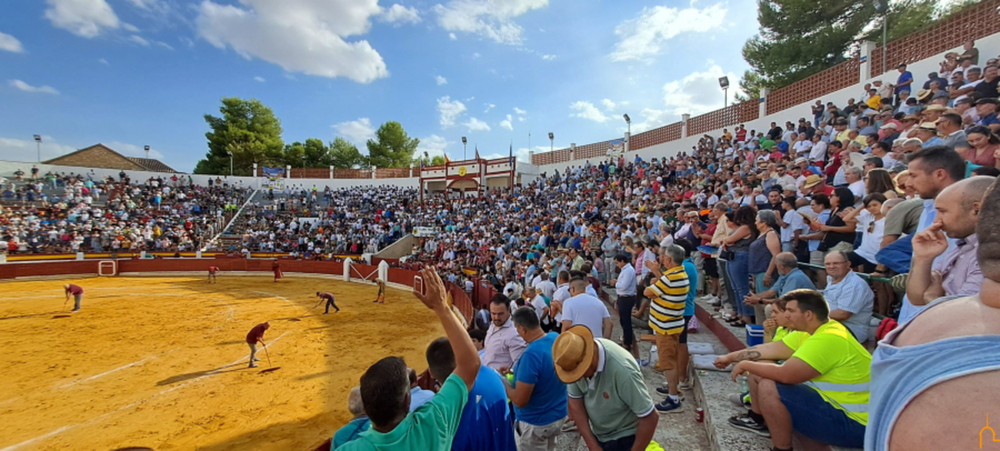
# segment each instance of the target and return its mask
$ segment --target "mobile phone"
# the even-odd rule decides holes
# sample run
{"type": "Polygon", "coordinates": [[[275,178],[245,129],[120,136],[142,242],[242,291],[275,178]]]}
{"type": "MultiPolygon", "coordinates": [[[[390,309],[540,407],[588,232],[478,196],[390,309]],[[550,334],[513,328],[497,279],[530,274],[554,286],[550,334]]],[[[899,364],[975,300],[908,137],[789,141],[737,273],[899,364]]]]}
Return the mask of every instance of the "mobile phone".
{"type": "Polygon", "coordinates": [[[418,275],[419,276],[414,276],[413,283],[414,290],[422,295],[426,294],[424,283],[422,277],[418,275]]]}

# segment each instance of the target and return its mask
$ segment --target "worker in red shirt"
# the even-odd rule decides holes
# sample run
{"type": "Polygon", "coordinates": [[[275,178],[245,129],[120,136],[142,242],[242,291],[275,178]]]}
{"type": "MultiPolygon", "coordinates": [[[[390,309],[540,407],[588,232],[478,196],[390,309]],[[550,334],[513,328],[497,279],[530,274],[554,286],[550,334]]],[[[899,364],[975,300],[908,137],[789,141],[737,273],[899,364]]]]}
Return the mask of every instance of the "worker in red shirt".
{"type": "Polygon", "coordinates": [[[322,292],[324,293],[317,292],[316,295],[320,298],[320,302],[313,307],[313,309],[317,307],[325,301],[326,303],[324,315],[328,314],[331,306],[336,309],[335,313],[339,312],[339,307],[337,307],[335,303],[335,299],[333,294],[328,292],[322,292]]]}
{"type": "Polygon", "coordinates": [[[81,302],[84,291],[80,286],[73,284],[64,284],[64,288],[66,297],[66,301],[68,301],[71,294],[74,296],[75,301],[74,308],[72,311],[73,313],[78,312],[81,308],[81,302]]]}
{"type": "Polygon", "coordinates": [[[274,282],[278,282],[278,279],[282,278],[282,273],[280,269],[280,265],[277,260],[278,259],[274,259],[272,263],[272,270],[274,273],[274,282]]]}
{"type": "Polygon", "coordinates": [[[208,269],[208,283],[217,283],[216,279],[216,275],[219,270],[220,269],[216,266],[210,266],[208,269]]]}
{"type": "Polygon", "coordinates": [[[249,368],[255,368],[258,366],[255,362],[261,360],[255,356],[257,351],[257,343],[259,342],[262,346],[266,346],[262,339],[265,332],[270,326],[269,322],[264,322],[253,327],[246,336],[246,340],[251,351],[250,357],[249,368]]]}

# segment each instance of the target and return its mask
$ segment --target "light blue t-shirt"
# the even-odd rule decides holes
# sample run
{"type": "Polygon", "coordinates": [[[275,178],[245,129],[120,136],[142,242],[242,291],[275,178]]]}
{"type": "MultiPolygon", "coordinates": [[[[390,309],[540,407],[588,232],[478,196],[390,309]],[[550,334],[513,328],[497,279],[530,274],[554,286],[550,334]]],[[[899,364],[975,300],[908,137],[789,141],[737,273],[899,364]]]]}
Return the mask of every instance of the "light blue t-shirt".
{"type": "Polygon", "coordinates": [[[433,398],[435,394],[433,391],[423,389],[419,387],[415,387],[411,389],[411,393],[410,412],[412,412],[433,398]]]}
{"type": "Polygon", "coordinates": [[[567,416],[567,386],[558,379],[553,361],[552,348],[558,333],[550,332],[543,337],[530,343],[514,366],[513,370],[515,377],[514,388],[519,383],[534,384],[532,394],[526,406],[514,408],[518,420],[536,426],[544,426],[555,422],[567,416]]]}
{"type": "Polygon", "coordinates": [[[697,291],[696,287],[698,286],[698,275],[696,266],[693,263],[689,257],[683,261],[683,266],[689,281],[689,289],[685,303],[684,316],[693,316],[695,313],[695,298],[697,291]]]}

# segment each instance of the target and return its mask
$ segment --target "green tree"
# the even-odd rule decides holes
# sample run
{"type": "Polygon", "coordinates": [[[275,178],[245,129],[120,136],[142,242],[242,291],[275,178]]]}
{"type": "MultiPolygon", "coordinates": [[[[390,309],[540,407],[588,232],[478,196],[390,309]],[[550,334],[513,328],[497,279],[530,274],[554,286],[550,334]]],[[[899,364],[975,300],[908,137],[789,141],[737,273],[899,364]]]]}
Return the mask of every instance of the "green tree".
{"type": "Polygon", "coordinates": [[[283,164],[295,167],[302,167],[304,163],[306,167],[315,168],[330,167],[331,161],[329,150],[321,140],[313,138],[308,138],[304,144],[300,142],[296,142],[286,145],[284,149],[283,160],[283,164]]]}
{"type": "Polygon", "coordinates": [[[356,146],[343,138],[337,137],[330,145],[330,164],[337,168],[369,167],[368,158],[360,153],[356,146]]]}
{"type": "Polygon", "coordinates": [[[431,165],[435,166],[440,165],[444,165],[446,162],[445,156],[439,155],[431,158],[431,165]]]}
{"type": "Polygon", "coordinates": [[[409,138],[402,126],[398,122],[390,121],[381,125],[375,133],[375,138],[367,141],[370,165],[380,168],[391,168],[408,167],[413,160],[413,155],[419,143],[419,139],[409,138]]]}
{"type": "Polygon", "coordinates": [[[765,87],[759,74],[750,70],[746,70],[743,75],[739,83],[740,88],[745,95],[743,95],[738,92],[734,95],[735,99],[739,102],[744,102],[750,100],[756,100],[760,98],[760,93],[762,88],[765,87]]]}
{"type": "Polygon", "coordinates": [[[251,175],[253,162],[262,166],[283,164],[283,142],[281,138],[282,129],[280,122],[275,116],[272,110],[257,99],[246,100],[234,97],[222,98],[221,117],[205,115],[204,119],[212,130],[206,133],[209,149],[205,157],[197,163],[194,172],[200,174],[229,174],[231,153],[235,175],[251,175]]]}
{"type": "MultiPolygon", "coordinates": [[[[759,86],[766,86],[773,89],[787,85],[833,66],[847,59],[850,51],[856,49],[856,42],[861,39],[881,41],[881,25],[884,18],[875,11],[873,2],[866,0],[838,0],[826,1],[804,0],[758,0],[760,32],[746,42],[743,48],[743,56],[760,80],[759,86]]],[[[934,0],[906,0],[890,3],[888,35],[893,39],[925,27],[936,18],[934,0]]],[[[750,86],[757,82],[744,78],[750,86]]]]}

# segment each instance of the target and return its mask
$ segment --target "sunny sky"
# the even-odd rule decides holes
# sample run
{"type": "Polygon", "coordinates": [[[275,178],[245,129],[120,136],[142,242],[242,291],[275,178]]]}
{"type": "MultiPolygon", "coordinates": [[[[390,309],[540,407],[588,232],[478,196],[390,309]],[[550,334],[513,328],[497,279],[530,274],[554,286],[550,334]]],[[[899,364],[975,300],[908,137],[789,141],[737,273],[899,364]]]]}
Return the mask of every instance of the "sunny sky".
{"type": "Polygon", "coordinates": [[[717,78],[727,74],[734,85],[747,66],[739,53],[745,40],[758,30],[754,0],[641,1],[573,0],[397,0],[202,0],[7,0],[0,9],[0,160],[35,161],[33,134],[43,135],[43,160],[100,142],[129,156],[143,156],[143,145],[151,145],[152,155],[178,170],[190,171],[207,150],[203,114],[217,114],[222,96],[260,98],[282,121],[285,142],[345,137],[366,154],[364,143],[384,121],[397,121],[432,155],[463,156],[462,136],[468,137],[468,156],[477,144],[482,156],[506,156],[510,143],[523,159],[531,147],[538,152],[549,150],[548,132],[555,133],[555,148],[618,138],[626,129],[622,114],[630,114],[633,133],[678,121],[682,113],[700,114],[723,106],[717,78]]]}

